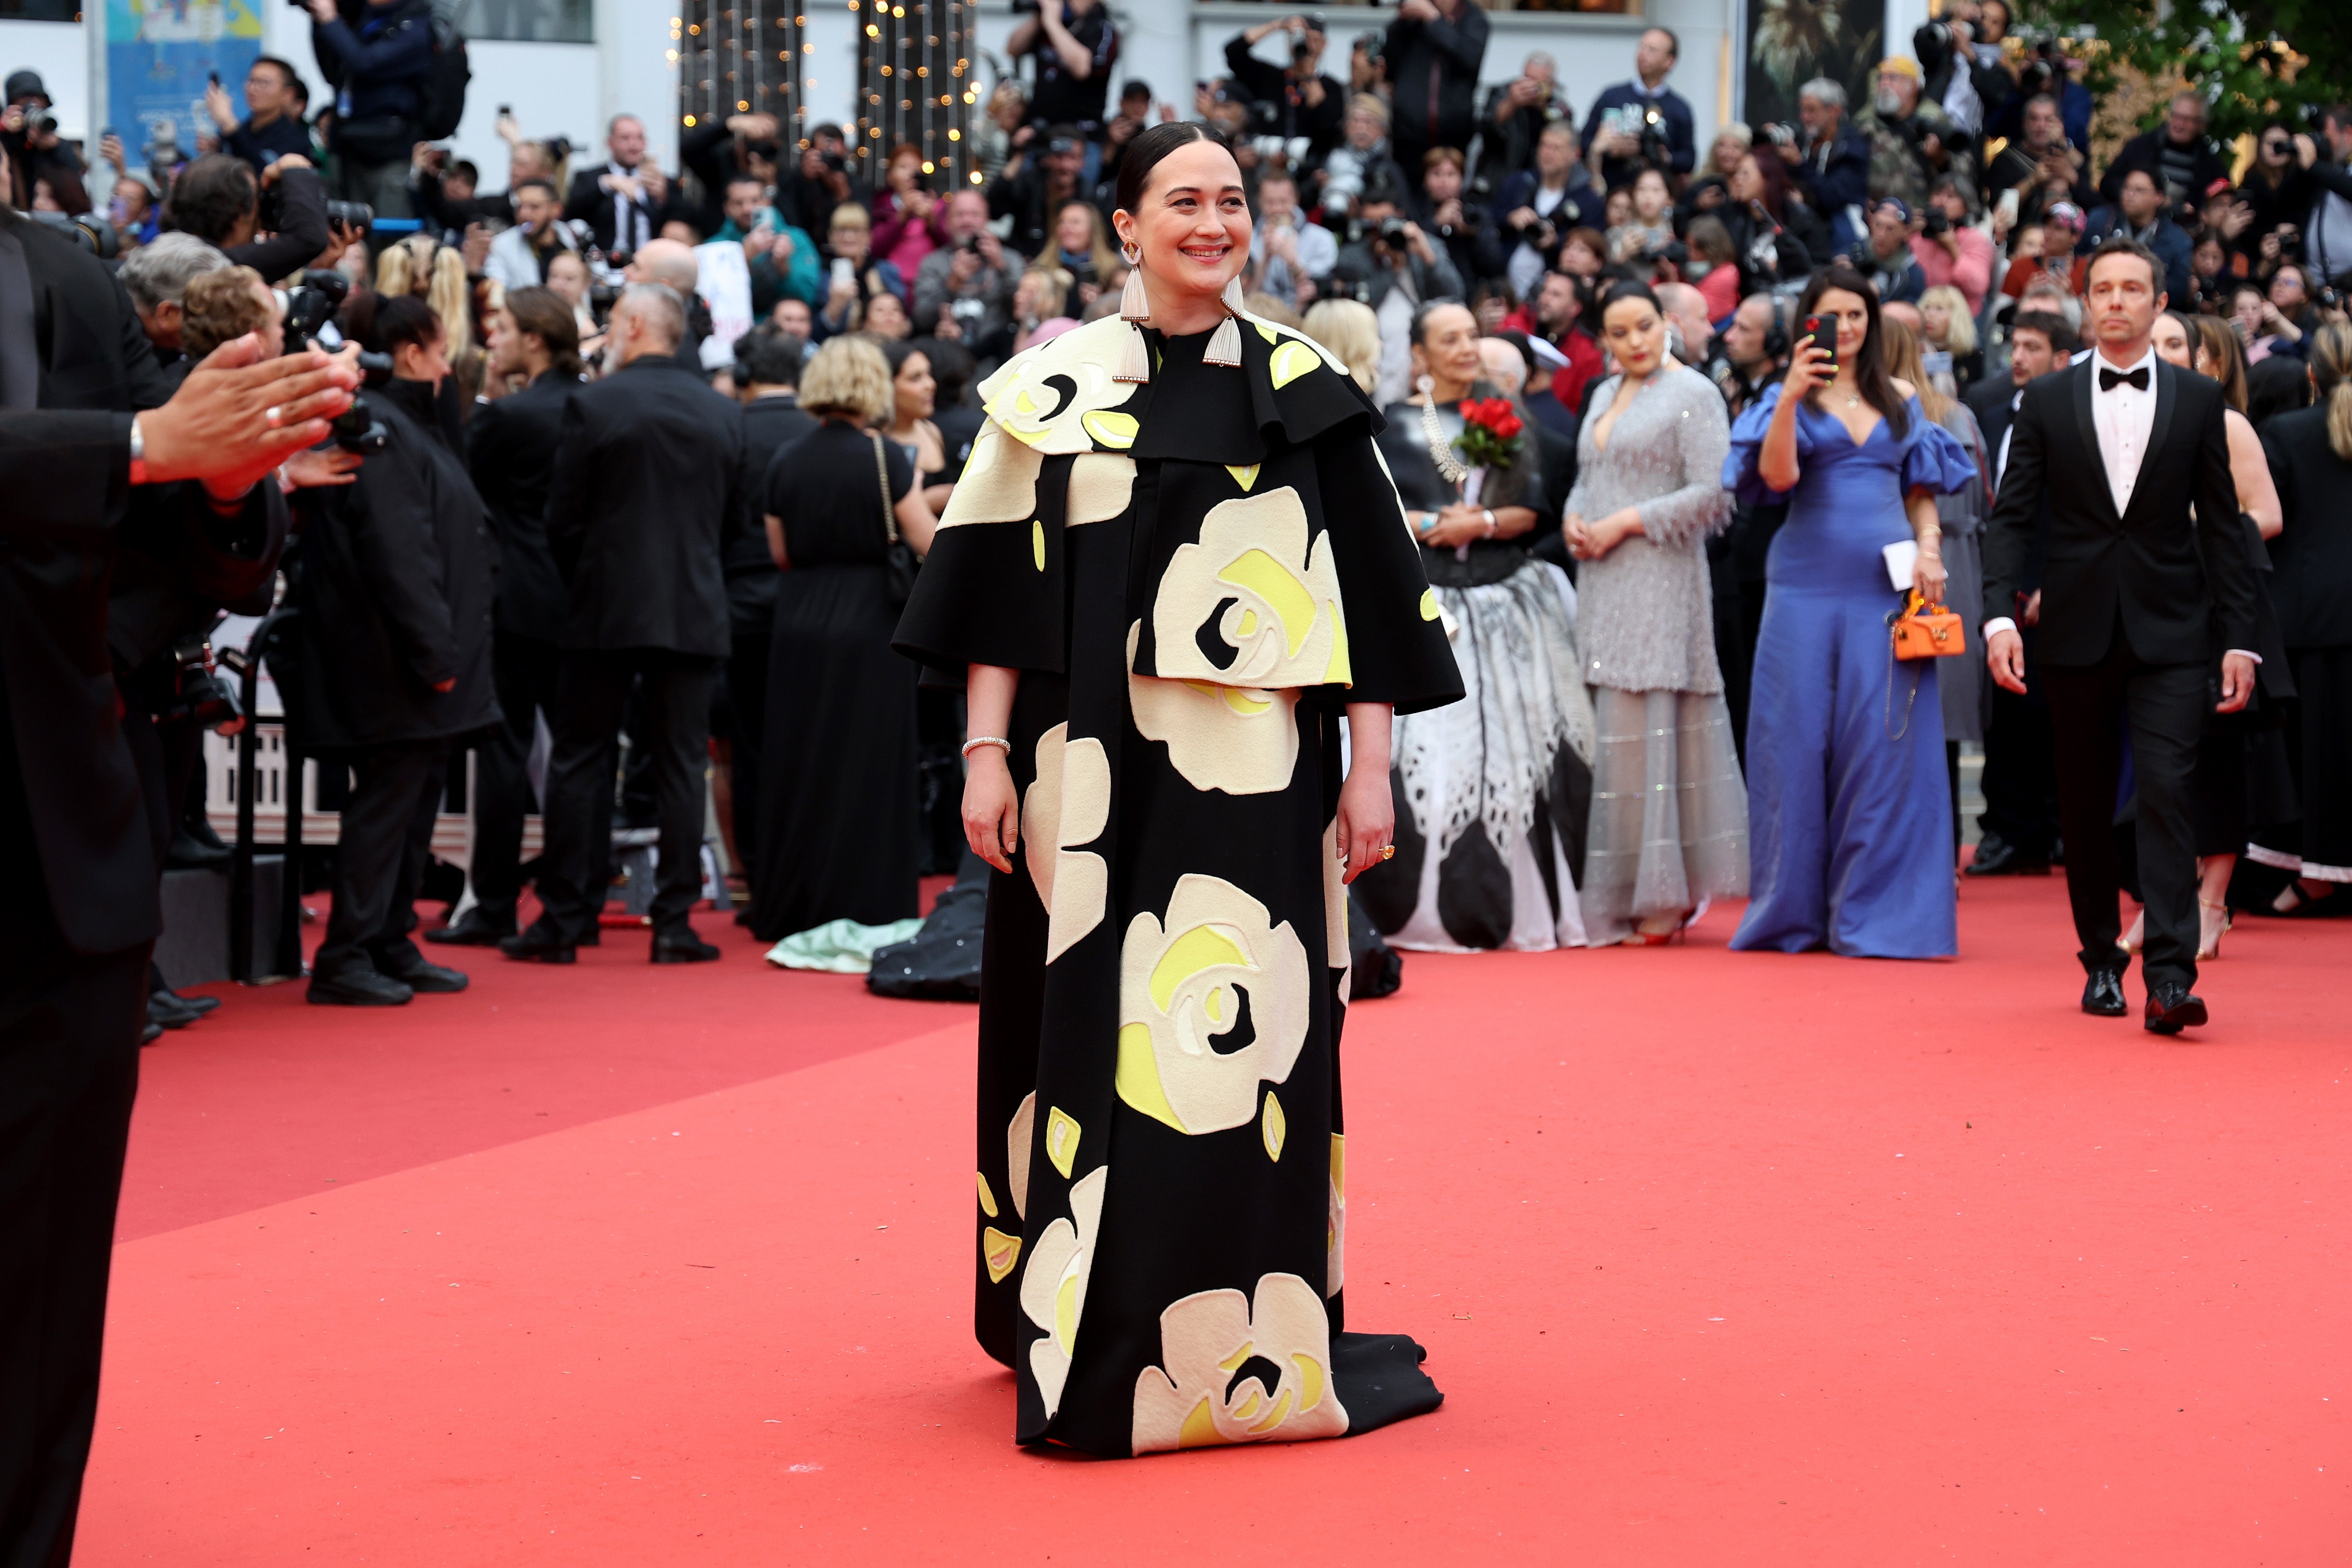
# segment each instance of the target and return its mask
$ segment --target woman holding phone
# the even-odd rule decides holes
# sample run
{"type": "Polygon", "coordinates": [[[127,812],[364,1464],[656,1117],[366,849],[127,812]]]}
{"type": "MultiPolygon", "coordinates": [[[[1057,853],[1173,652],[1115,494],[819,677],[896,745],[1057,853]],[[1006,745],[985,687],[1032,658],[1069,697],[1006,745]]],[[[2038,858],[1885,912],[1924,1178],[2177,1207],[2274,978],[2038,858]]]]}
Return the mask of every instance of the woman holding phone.
{"type": "Polygon", "coordinates": [[[1803,327],[1787,376],[1735,423],[1723,479],[1748,506],[1787,501],[1790,511],[1768,554],[1768,594],[1754,666],[1747,754],[1751,854],[1751,900],[1731,947],[1792,952],[1823,948],[1847,956],[1937,957],[1956,952],[1957,927],[1942,719],[1935,660],[1895,662],[1888,618],[1904,602],[1889,578],[1888,545],[1916,544],[1907,585],[1932,604],[1947,586],[1936,498],[1974,482],[1978,468],[1958,441],[1923,413],[1915,387],[1888,373],[1875,291],[1850,268],[1816,271],[1798,310],[1803,327]]]}

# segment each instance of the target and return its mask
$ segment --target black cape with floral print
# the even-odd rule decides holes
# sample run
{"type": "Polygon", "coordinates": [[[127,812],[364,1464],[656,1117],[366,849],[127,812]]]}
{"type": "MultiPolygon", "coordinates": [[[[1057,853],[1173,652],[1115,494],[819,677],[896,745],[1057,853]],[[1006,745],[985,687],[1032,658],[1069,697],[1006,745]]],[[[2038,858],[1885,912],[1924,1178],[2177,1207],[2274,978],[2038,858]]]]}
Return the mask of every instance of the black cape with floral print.
{"type": "Polygon", "coordinates": [[[1334,360],[1293,331],[1245,317],[1242,367],[1202,365],[1206,337],[1150,336],[1154,379],[1138,386],[1111,381],[1123,321],[1090,323],[1010,363],[982,388],[988,415],[897,633],[900,651],[959,679],[972,662],[1022,671],[1009,736],[1023,817],[1016,868],[992,879],[982,969],[975,1262],[979,1341],[1019,1374],[1016,1437],[1118,1456],[1206,1445],[1343,1436],[1434,1408],[1440,1398],[1408,1337],[1342,1333],[1346,1193],[1338,1051],[1349,950],[1334,834],[1344,703],[1380,701],[1408,711],[1456,700],[1463,689],[1396,493],[1372,440],[1381,417],[1334,360]]]}

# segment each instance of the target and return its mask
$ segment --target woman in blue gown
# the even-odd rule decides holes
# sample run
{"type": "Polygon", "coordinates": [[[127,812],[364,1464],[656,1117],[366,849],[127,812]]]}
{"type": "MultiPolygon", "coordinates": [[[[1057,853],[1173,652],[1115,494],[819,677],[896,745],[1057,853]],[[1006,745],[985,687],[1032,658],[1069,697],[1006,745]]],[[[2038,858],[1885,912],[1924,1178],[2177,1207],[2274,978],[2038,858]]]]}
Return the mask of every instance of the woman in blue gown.
{"type": "Polygon", "coordinates": [[[1724,480],[1749,506],[1787,500],[1790,511],[1768,554],[1768,594],[1756,652],[1748,738],[1752,898],[1731,947],[1792,952],[1826,946],[1843,956],[1950,957],[1958,946],[1949,804],[1936,660],[1894,661],[1888,616],[1903,603],[1891,583],[1885,547],[1911,539],[1919,546],[1911,583],[1934,602],[1946,585],[1934,496],[1962,488],[1977,471],[1965,448],[1921,412],[1913,388],[1885,372],[1876,296],[1858,273],[1834,267],[1815,272],[1798,315],[1835,323],[1835,363],[1809,337],[1801,340],[1788,377],[1735,423],[1724,480]]]}

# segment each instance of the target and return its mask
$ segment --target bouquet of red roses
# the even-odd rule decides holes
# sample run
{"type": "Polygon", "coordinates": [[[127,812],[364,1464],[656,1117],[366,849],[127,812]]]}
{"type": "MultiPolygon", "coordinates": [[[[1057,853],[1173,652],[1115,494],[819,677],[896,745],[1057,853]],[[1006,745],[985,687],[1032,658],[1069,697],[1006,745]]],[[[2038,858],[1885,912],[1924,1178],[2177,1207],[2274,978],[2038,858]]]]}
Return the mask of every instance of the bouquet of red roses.
{"type": "Polygon", "coordinates": [[[1455,444],[1465,460],[1472,468],[1507,468],[1520,450],[1524,425],[1510,399],[1501,397],[1464,400],[1460,406],[1465,424],[1463,431],[1455,444]]]}

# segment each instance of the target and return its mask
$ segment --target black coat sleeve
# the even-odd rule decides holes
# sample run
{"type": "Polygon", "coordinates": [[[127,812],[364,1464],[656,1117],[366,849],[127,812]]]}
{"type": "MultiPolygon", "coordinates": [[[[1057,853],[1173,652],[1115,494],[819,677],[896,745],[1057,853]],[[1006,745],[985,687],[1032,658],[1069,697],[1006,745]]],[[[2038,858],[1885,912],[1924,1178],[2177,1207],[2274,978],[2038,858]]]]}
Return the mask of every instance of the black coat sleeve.
{"type": "MultiPolygon", "coordinates": [[[[1983,552],[1984,601],[1979,622],[2017,615],[2016,595],[2027,590],[2026,576],[2038,511],[2045,485],[2046,447],[2042,406],[2049,399],[2039,387],[2030,389],[2011,422],[2009,455],[1993,510],[1984,530],[1983,552]]],[[[2226,437],[2223,434],[2222,468],[2227,471],[2226,437]]],[[[2049,377],[2044,384],[2063,385],[2063,378],[2049,377]]],[[[2229,514],[2234,522],[2235,504],[2232,497],[2229,514]]]]}
{"type": "Polygon", "coordinates": [[[288,168],[278,174],[284,202],[282,226],[272,238],[226,249],[225,254],[233,264],[251,266],[268,281],[274,282],[303,267],[324,251],[331,238],[325,205],[324,186],[314,170],[288,168]]]}

